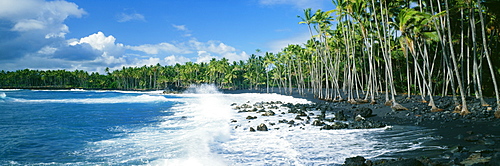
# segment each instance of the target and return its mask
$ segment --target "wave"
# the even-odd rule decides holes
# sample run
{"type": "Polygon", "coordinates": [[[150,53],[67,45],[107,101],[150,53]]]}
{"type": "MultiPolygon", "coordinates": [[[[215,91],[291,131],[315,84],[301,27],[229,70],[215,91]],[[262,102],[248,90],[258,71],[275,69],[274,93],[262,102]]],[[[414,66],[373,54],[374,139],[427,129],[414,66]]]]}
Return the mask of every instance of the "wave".
{"type": "Polygon", "coordinates": [[[23,89],[21,89],[0,89],[0,91],[19,91],[23,89]]]}
{"type": "Polygon", "coordinates": [[[11,98],[11,100],[15,102],[36,103],[70,103],[91,104],[102,104],[111,103],[109,104],[118,103],[141,103],[158,102],[162,102],[177,101],[180,99],[173,99],[167,98],[163,96],[157,96],[142,94],[144,95],[136,96],[121,96],[117,97],[101,98],[85,98],[63,99],[25,99],[11,98]]]}
{"type": "Polygon", "coordinates": [[[6,94],[2,92],[0,92],[0,99],[5,99],[6,98],[6,94]]]}

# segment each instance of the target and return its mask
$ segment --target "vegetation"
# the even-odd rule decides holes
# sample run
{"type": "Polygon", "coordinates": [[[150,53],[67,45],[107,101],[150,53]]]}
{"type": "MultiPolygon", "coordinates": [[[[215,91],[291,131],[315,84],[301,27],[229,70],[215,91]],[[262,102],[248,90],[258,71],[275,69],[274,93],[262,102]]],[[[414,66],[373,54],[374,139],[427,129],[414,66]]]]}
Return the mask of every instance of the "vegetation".
{"type": "Polygon", "coordinates": [[[497,83],[500,72],[500,52],[499,11],[500,2],[496,0],[420,0],[416,1],[400,0],[383,1],[379,0],[332,0],[337,9],[329,11],[305,9],[300,23],[308,26],[311,38],[302,45],[289,45],[276,54],[267,52],[262,56],[252,55],[247,61],[230,62],[226,59],[213,59],[207,63],[195,63],[189,62],[172,66],[162,66],[124,67],[120,70],[109,71],[104,75],[77,70],[72,72],[61,70],[52,71],[22,70],[12,72],[0,71],[0,88],[25,88],[36,87],[57,88],[140,89],[168,89],[202,83],[213,83],[222,88],[240,89],[277,87],[290,93],[295,87],[300,94],[310,89],[318,98],[337,101],[346,100],[351,103],[367,102],[376,103],[375,96],[379,93],[385,94],[386,104],[396,109],[405,109],[395,101],[395,94],[419,95],[423,102],[428,102],[434,111],[440,111],[434,103],[433,96],[440,95],[453,95],[459,112],[463,115],[468,114],[466,96],[473,96],[479,99],[485,107],[489,104],[483,101],[484,96],[495,96],[500,106],[500,96],[497,83]]]}

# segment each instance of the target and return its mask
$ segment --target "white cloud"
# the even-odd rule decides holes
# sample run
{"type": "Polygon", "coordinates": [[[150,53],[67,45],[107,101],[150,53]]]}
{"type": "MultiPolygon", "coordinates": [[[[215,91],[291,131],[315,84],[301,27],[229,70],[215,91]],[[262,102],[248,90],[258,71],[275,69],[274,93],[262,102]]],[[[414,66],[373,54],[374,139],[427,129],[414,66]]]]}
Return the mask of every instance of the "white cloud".
{"type": "Polygon", "coordinates": [[[21,20],[16,23],[12,29],[14,31],[27,31],[40,29],[44,29],[45,27],[44,22],[37,20],[31,19],[27,19],[25,20],[21,20]]]}
{"type": "Polygon", "coordinates": [[[293,6],[298,9],[313,8],[313,9],[322,8],[324,7],[326,2],[328,2],[329,1],[321,0],[259,0],[259,3],[263,5],[289,5],[293,6]]]}
{"type": "Polygon", "coordinates": [[[189,32],[192,32],[184,25],[178,25],[172,24],[172,26],[176,29],[180,31],[182,31],[186,34],[184,34],[185,37],[189,37],[193,35],[189,32]]]}
{"type": "Polygon", "coordinates": [[[185,25],[177,25],[173,24],[172,26],[178,30],[183,31],[188,31],[188,30],[185,25]]]}
{"type": "Polygon", "coordinates": [[[73,45],[86,43],[90,45],[93,48],[97,50],[104,51],[113,52],[118,50],[122,50],[124,46],[120,43],[115,43],[116,39],[116,38],[111,35],[110,35],[106,37],[103,33],[99,31],[99,32],[96,33],[80,39],[79,41],[69,40],[70,41],[69,45],[73,45]]]}
{"type": "Polygon", "coordinates": [[[137,21],[146,21],[145,17],[144,16],[144,15],[136,13],[128,13],[130,14],[125,13],[121,13],[117,16],[118,18],[118,20],[116,21],[120,22],[137,21]]]}
{"type": "Polygon", "coordinates": [[[164,58],[164,60],[165,64],[163,65],[174,65],[178,63],[181,64],[183,64],[187,62],[192,61],[190,59],[183,56],[170,55],[172,56],[168,56],[164,58]]]}
{"type": "Polygon", "coordinates": [[[137,51],[141,51],[147,54],[151,54],[168,53],[174,53],[187,54],[192,52],[187,49],[180,47],[182,46],[178,46],[168,43],[164,43],[166,42],[157,44],[154,45],[150,44],[146,44],[138,46],[127,46],[127,48],[133,50],[137,51]]]}

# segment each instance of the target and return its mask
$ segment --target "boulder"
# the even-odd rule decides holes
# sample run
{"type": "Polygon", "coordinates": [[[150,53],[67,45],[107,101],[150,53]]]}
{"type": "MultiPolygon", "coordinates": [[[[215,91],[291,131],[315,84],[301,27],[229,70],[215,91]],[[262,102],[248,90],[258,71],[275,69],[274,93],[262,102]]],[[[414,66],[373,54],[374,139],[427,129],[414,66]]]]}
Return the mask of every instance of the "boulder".
{"type": "Polygon", "coordinates": [[[254,116],[247,116],[246,119],[256,119],[258,117],[254,116]]]}
{"type": "Polygon", "coordinates": [[[381,166],[424,166],[424,164],[418,160],[414,158],[409,158],[411,159],[405,159],[393,161],[391,161],[378,165],[381,166]]]}
{"type": "Polygon", "coordinates": [[[257,130],[260,131],[268,131],[268,130],[267,126],[263,123],[261,123],[261,124],[257,126],[257,130]]]}
{"type": "Polygon", "coordinates": [[[312,125],[317,126],[323,126],[325,123],[319,120],[314,120],[316,121],[313,121],[312,125]]]}
{"type": "Polygon", "coordinates": [[[357,116],[356,114],[355,121],[362,121],[366,120],[364,117],[358,114],[357,116]]]}
{"type": "Polygon", "coordinates": [[[270,110],[268,111],[267,111],[263,114],[261,115],[264,116],[274,116],[275,114],[276,113],[270,110]]]}
{"type": "Polygon", "coordinates": [[[335,115],[335,120],[343,121],[347,121],[347,117],[345,115],[343,109],[342,111],[336,112],[335,115]]]}
{"type": "Polygon", "coordinates": [[[252,132],[256,132],[256,130],[252,127],[250,127],[249,131],[252,132]]]}
{"type": "Polygon", "coordinates": [[[355,116],[359,115],[363,117],[371,117],[372,115],[372,111],[373,113],[372,109],[365,107],[360,108],[356,109],[353,113],[353,116],[355,116]]]}
{"type": "Polygon", "coordinates": [[[365,161],[367,160],[363,157],[361,156],[355,156],[357,157],[346,158],[345,163],[344,161],[344,166],[366,166],[365,161]]]}
{"type": "Polygon", "coordinates": [[[334,123],[330,125],[326,125],[321,128],[321,130],[329,130],[340,129],[344,129],[348,128],[349,125],[345,123],[339,122],[334,122],[334,123]]]}

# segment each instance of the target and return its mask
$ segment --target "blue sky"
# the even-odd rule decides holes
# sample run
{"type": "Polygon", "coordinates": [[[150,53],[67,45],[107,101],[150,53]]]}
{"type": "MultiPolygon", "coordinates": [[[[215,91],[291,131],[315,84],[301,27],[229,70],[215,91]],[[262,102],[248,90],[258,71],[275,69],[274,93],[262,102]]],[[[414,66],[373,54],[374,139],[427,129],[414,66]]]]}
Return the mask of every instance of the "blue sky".
{"type": "Polygon", "coordinates": [[[287,45],[305,42],[309,37],[306,25],[299,25],[297,15],[302,15],[305,8],[328,10],[335,8],[330,0],[166,0],[60,0],[56,1],[40,0],[0,0],[0,69],[9,71],[28,68],[28,69],[51,70],[57,69],[94,71],[101,72],[107,67],[113,70],[128,66],[154,65],[158,63],[165,65],[172,65],[189,61],[198,62],[206,62],[213,58],[227,58],[231,61],[245,60],[258,49],[263,51],[276,52],[287,45]]]}

